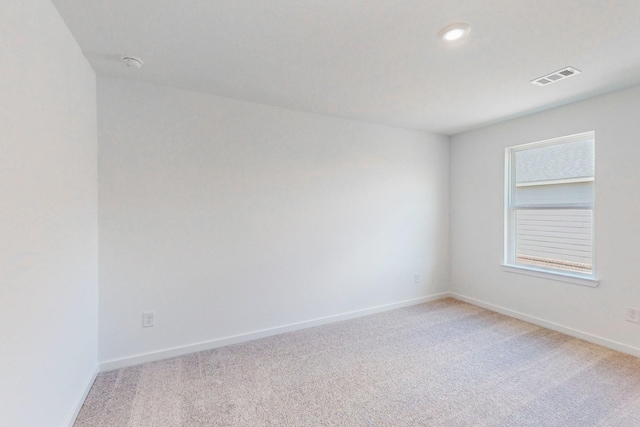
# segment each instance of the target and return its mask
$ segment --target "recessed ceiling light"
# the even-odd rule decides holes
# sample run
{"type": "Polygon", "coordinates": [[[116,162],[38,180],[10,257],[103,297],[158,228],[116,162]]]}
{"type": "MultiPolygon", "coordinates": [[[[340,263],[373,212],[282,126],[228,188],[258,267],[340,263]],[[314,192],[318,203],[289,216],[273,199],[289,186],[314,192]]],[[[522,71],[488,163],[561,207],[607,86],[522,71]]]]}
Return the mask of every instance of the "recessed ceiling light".
{"type": "Polygon", "coordinates": [[[439,37],[443,40],[449,42],[458,40],[470,32],[470,25],[466,23],[454,23],[443,28],[439,33],[439,37]]]}
{"type": "Polygon", "coordinates": [[[136,57],[130,56],[123,56],[122,59],[123,62],[126,66],[135,68],[139,69],[143,66],[143,61],[140,59],[136,57]]]}

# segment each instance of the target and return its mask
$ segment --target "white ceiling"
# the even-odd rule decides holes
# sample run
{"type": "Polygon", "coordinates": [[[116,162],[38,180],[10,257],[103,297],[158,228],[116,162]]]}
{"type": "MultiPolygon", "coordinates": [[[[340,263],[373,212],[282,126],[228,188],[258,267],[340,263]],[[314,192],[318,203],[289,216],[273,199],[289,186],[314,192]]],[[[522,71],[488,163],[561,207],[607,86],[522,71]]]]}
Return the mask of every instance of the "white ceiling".
{"type": "Polygon", "coordinates": [[[439,133],[452,134],[640,83],[640,0],[210,0],[53,0],[97,74],[160,84],[293,109],[439,133]],[[443,26],[462,21],[473,26],[467,39],[449,46],[436,37],[443,26]],[[528,81],[567,66],[574,66],[584,73],[544,87],[536,87],[528,81]],[[125,67],[119,59],[124,54],[142,57],[146,65],[140,70],[125,67]]]}

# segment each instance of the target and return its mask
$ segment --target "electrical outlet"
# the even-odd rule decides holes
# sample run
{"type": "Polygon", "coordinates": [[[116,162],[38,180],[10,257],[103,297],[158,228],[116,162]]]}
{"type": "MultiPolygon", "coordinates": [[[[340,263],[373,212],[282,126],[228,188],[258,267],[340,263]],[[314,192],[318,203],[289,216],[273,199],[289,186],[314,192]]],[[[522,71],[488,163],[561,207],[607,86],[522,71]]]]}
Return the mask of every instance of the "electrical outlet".
{"type": "Polygon", "coordinates": [[[635,308],[629,307],[627,310],[627,316],[626,320],[630,322],[639,323],[640,323],[640,310],[639,308],[635,308]]]}
{"type": "Polygon", "coordinates": [[[420,283],[420,275],[416,273],[415,275],[414,273],[414,282],[416,283],[420,283]]]}
{"type": "Polygon", "coordinates": [[[150,327],[154,327],[155,319],[155,312],[146,312],[144,313],[143,314],[143,328],[150,327]]]}

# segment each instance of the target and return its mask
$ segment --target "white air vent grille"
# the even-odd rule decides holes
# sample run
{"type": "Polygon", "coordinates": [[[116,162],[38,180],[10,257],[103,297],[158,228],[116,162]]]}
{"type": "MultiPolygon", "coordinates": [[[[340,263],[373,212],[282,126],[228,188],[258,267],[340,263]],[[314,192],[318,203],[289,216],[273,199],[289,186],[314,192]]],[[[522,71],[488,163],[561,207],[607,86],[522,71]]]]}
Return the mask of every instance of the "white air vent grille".
{"type": "Polygon", "coordinates": [[[531,81],[532,84],[539,86],[544,86],[561,80],[581,73],[581,71],[576,69],[572,67],[567,67],[549,74],[538,78],[531,81]]]}

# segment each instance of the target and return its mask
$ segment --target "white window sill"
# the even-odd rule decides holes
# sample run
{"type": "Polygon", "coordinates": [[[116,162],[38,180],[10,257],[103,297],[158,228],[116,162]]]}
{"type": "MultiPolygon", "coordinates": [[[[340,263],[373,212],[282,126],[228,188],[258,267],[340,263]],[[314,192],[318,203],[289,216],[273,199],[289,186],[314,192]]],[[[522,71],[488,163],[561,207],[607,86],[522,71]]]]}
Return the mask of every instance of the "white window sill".
{"type": "Polygon", "coordinates": [[[555,272],[518,265],[502,264],[502,270],[506,272],[526,275],[575,284],[590,287],[597,287],[599,283],[599,280],[592,278],[565,273],[555,272]]]}

